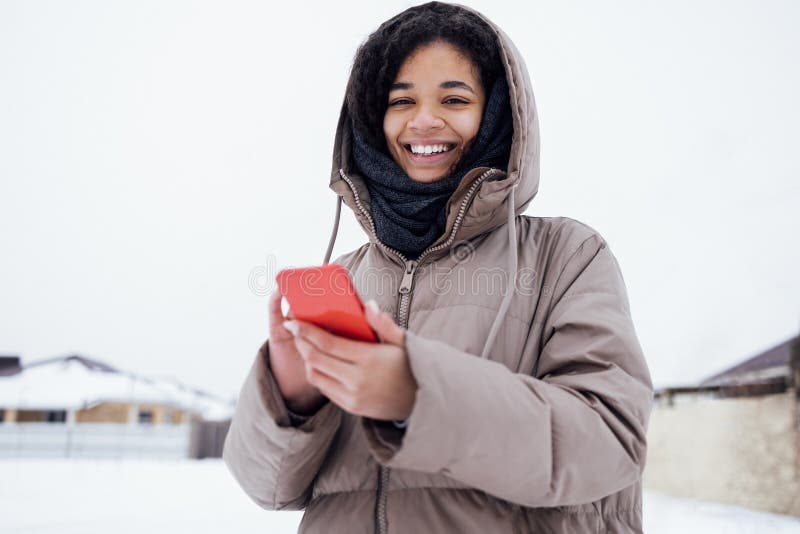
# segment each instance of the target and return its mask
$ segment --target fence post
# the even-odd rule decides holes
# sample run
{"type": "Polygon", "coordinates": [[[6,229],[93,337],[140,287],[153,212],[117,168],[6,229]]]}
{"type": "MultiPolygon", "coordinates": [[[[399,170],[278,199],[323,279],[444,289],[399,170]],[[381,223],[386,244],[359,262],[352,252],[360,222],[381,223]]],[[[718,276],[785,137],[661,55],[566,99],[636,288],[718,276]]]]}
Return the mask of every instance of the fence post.
{"type": "Polygon", "coordinates": [[[192,418],[191,427],[189,453],[189,457],[194,459],[215,458],[221,458],[225,439],[230,424],[230,420],[218,421],[206,421],[199,418],[192,418]]]}
{"type": "Polygon", "coordinates": [[[789,375],[790,387],[794,390],[793,408],[795,452],[795,468],[794,473],[796,481],[800,482],[800,335],[798,335],[791,344],[790,353],[790,364],[789,375]]]}

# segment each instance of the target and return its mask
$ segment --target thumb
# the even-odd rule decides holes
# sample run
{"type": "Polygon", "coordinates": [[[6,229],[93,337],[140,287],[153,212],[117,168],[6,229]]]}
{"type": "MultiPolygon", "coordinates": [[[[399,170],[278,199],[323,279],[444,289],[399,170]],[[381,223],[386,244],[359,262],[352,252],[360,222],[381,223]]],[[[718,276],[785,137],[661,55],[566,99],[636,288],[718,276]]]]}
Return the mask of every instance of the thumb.
{"type": "Polygon", "coordinates": [[[377,304],[374,300],[370,300],[365,304],[366,313],[366,317],[369,324],[377,334],[379,338],[382,342],[400,346],[404,346],[404,330],[394,322],[394,320],[386,313],[380,310],[377,304]]]}

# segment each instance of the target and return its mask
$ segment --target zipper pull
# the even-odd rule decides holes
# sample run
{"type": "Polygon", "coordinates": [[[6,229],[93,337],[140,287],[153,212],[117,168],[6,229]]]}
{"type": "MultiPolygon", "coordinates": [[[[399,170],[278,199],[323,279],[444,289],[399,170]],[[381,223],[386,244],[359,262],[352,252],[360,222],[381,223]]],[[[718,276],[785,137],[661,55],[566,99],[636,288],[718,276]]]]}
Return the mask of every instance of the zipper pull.
{"type": "Polygon", "coordinates": [[[413,277],[414,272],[419,262],[413,260],[409,260],[406,265],[406,269],[403,275],[399,289],[399,293],[404,295],[410,293],[413,277]]]}

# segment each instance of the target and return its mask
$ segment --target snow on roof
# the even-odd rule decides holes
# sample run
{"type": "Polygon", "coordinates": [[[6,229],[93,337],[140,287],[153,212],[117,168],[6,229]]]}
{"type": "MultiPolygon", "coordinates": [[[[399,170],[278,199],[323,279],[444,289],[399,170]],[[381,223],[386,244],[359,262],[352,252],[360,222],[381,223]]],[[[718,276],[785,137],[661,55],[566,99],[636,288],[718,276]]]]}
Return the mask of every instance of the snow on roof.
{"type": "Polygon", "coordinates": [[[100,362],[77,356],[69,356],[36,362],[24,367],[20,373],[9,376],[0,376],[0,408],[63,410],[89,408],[102,402],[115,402],[139,404],[150,403],[165,404],[201,414],[206,420],[220,420],[230,418],[234,405],[207,393],[191,389],[173,379],[152,379],[120,371],[100,362]]]}

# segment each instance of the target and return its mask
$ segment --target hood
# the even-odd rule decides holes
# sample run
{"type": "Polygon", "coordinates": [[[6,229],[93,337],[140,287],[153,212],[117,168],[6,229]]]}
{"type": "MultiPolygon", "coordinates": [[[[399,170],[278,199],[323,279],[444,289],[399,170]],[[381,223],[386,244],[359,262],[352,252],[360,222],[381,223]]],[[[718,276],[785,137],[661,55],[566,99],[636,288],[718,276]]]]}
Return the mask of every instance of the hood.
{"type": "MultiPolygon", "coordinates": [[[[449,253],[449,247],[455,243],[481,235],[505,224],[508,236],[506,263],[508,275],[515,279],[518,265],[517,242],[515,217],[522,213],[538,191],[540,146],[538,120],[530,78],[519,51],[504,32],[480,13],[463,6],[457,6],[478,16],[495,31],[509,89],[514,131],[507,172],[485,168],[476,168],[466,173],[447,205],[446,227],[442,235],[423,252],[418,259],[440,253],[449,253]]],[[[351,157],[351,138],[350,119],[345,101],[342,107],[335,138],[332,169],[329,186],[337,195],[337,206],[333,230],[323,263],[329,263],[338,230],[342,201],[351,208],[371,241],[380,244],[379,248],[394,261],[401,262],[409,273],[410,262],[396,251],[392,251],[378,240],[370,213],[369,194],[363,177],[356,172],[351,157]]],[[[513,298],[516,283],[508,283],[499,309],[487,336],[480,357],[487,358],[513,298]]]]}
{"type": "MultiPolygon", "coordinates": [[[[457,6],[477,15],[495,31],[509,89],[514,131],[507,173],[500,171],[484,177],[487,168],[476,168],[466,174],[446,205],[447,215],[445,231],[431,246],[435,247],[447,242],[454,243],[481,235],[505,224],[509,219],[509,210],[516,216],[522,213],[538,191],[540,146],[538,120],[532,86],[523,60],[516,47],[502,30],[480,13],[464,6],[457,6]],[[515,189],[513,209],[509,205],[511,189],[515,189]],[[453,234],[461,209],[465,212],[453,234]]],[[[337,195],[337,210],[335,227],[338,227],[339,209],[342,201],[352,209],[359,223],[373,242],[377,241],[370,214],[370,196],[363,177],[357,171],[351,157],[352,138],[346,102],[342,107],[336,131],[329,186],[337,195]]],[[[329,260],[336,232],[335,228],[325,261],[329,260]]]]}

